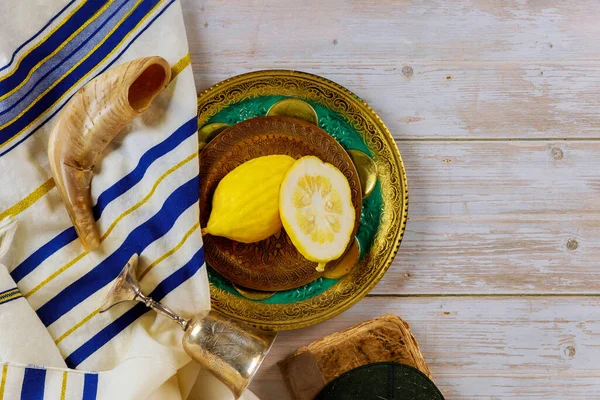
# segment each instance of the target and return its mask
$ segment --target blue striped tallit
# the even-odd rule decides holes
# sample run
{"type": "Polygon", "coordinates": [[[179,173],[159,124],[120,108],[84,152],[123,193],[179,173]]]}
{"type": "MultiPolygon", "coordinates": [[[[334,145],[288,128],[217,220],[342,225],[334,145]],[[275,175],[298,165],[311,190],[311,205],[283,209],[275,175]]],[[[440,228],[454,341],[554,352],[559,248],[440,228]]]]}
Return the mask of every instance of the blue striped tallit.
{"type": "Polygon", "coordinates": [[[111,0],[103,1],[19,0],[0,19],[0,190],[0,226],[16,226],[8,253],[0,265],[0,324],[11,326],[0,333],[0,399],[137,399],[161,393],[161,387],[190,361],[181,348],[181,327],[138,304],[122,304],[101,315],[97,311],[109,287],[132,254],[139,253],[143,289],[187,318],[209,307],[209,293],[199,226],[196,94],[179,0],[111,0]],[[47,142],[55,117],[79,88],[111,67],[136,58],[152,55],[161,55],[173,65],[173,81],[144,115],[136,119],[108,148],[92,182],[93,211],[102,239],[101,249],[90,253],[83,249],[51,177],[47,159],[47,142]],[[17,17],[29,14],[26,22],[17,17]]]}
{"type": "Polygon", "coordinates": [[[48,89],[51,85],[61,79],[76,63],[81,61],[90,51],[96,41],[96,36],[103,37],[110,33],[128,11],[126,6],[135,2],[132,0],[128,2],[119,2],[107,3],[105,8],[96,6],[99,10],[87,21],[91,22],[78,34],[78,40],[64,42],[65,46],[59,50],[53,58],[55,63],[44,63],[30,72],[11,95],[2,100],[2,93],[8,92],[2,89],[2,84],[8,81],[0,81],[0,125],[4,125],[15,119],[26,109],[42,99],[42,93],[48,89]]]}

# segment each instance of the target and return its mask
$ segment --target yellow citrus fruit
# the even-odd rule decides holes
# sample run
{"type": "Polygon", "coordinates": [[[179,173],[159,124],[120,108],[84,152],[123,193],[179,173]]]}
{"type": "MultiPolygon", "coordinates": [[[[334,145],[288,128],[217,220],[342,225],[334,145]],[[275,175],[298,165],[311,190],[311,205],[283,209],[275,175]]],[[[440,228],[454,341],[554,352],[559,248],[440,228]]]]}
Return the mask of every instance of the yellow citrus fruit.
{"type": "Polygon", "coordinates": [[[279,231],[282,226],[279,210],[279,193],[281,183],[287,171],[296,162],[293,158],[286,155],[271,155],[253,159],[242,164],[231,171],[220,181],[215,191],[212,202],[212,210],[206,227],[202,230],[203,234],[210,234],[214,236],[220,236],[244,243],[250,243],[263,240],[279,231]]]}
{"type": "Polygon", "coordinates": [[[351,238],[355,220],[355,212],[352,202],[350,187],[346,178],[338,169],[314,156],[307,156],[296,161],[286,174],[281,185],[280,198],[280,212],[283,226],[295,246],[302,255],[309,260],[319,263],[318,270],[323,271],[325,265],[328,261],[337,259],[343,254],[351,238]]]}

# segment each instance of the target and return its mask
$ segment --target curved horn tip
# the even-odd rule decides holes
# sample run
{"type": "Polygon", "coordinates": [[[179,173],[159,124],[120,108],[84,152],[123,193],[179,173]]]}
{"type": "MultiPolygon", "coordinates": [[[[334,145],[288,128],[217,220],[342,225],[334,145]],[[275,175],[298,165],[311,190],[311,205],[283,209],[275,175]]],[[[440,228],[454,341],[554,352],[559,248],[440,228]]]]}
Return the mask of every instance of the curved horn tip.
{"type": "Polygon", "coordinates": [[[99,248],[100,244],[100,241],[98,237],[91,237],[93,238],[81,239],[81,240],[85,249],[89,252],[93,251],[99,248]]]}

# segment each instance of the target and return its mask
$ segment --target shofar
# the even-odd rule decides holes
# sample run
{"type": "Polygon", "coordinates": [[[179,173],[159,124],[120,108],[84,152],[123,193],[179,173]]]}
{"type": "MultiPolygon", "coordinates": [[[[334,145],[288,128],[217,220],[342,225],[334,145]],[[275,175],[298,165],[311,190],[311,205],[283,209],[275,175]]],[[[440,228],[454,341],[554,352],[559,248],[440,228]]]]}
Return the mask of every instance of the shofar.
{"type": "Polygon", "coordinates": [[[171,73],[170,66],[167,61],[160,57],[148,57],[134,60],[111,69],[86,84],[72,97],[58,116],[49,139],[48,155],[52,174],[78,235],[87,251],[99,247],[100,237],[92,210],[91,183],[94,167],[103,150],[123,128],[127,124],[134,118],[147,110],[153,99],[169,84],[171,73]]]}
{"type": "Polygon", "coordinates": [[[283,361],[279,365],[287,385],[295,400],[313,399],[326,385],[337,377],[348,371],[363,365],[379,362],[395,362],[408,365],[421,371],[431,379],[431,375],[420,350],[417,342],[412,335],[408,324],[395,315],[388,314],[365,322],[343,331],[328,336],[299,349],[290,357],[283,361]]]}

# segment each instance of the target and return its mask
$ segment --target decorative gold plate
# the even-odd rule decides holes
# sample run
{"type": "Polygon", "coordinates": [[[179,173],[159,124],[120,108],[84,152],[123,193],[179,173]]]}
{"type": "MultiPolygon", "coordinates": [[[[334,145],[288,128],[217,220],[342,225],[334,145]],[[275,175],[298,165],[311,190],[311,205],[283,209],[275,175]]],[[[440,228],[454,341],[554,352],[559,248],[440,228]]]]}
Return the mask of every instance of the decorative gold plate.
{"type": "MultiPolygon", "coordinates": [[[[348,154],[336,140],[315,125],[293,118],[282,116],[269,116],[249,119],[235,125],[217,136],[203,149],[200,164],[200,175],[201,187],[200,194],[201,226],[206,226],[210,215],[213,194],[222,178],[238,166],[254,158],[276,154],[286,154],[296,159],[308,155],[313,155],[333,165],[341,171],[348,180],[356,213],[355,224],[352,237],[356,234],[360,218],[362,201],[361,184],[352,160],[348,154]]],[[[233,283],[246,288],[265,291],[278,291],[296,288],[314,280],[323,274],[316,271],[317,263],[308,261],[295,248],[283,228],[279,233],[257,243],[241,243],[225,238],[208,235],[203,238],[206,260],[216,271],[233,283]]]]}
{"type": "MultiPolygon", "coordinates": [[[[372,180],[362,182],[368,196],[364,198],[358,235],[359,247],[348,253],[350,258],[355,258],[356,250],[360,251],[360,262],[346,275],[338,279],[320,278],[299,288],[250,299],[242,296],[229,281],[209,268],[212,306],[223,313],[264,329],[281,330],[297,329],[324,321],[344,311],[365,296],[383,276],[391,264],[399,247],[405,228],[408,206],[408,192],[406,176],[401,158],[393,137],[375,112],[356,95],[335,83],[321,77],[296,71],[270,70],[240,75],[217,84],[200,95],[198,101],[198,127],[218,123],[232,126],[249,118],[266,115],[271,107],[285,99],[297,99],[307,103],[315,110],[319,127],[333,137],[347,150],[363,151],[374,163],[377,177],[374,188],[372,180]]],[[[212,138],[223,125],[210,125],[203,131],[212,138]]],[[[277,114],[285,113],[294,106],[292,101],[276,108],[277,114]]],[[[301,111],[301,115],[312,118],[312,114],[301,111]]],[[[365,170],[373,169],[367,163],[365,170]]]]}

